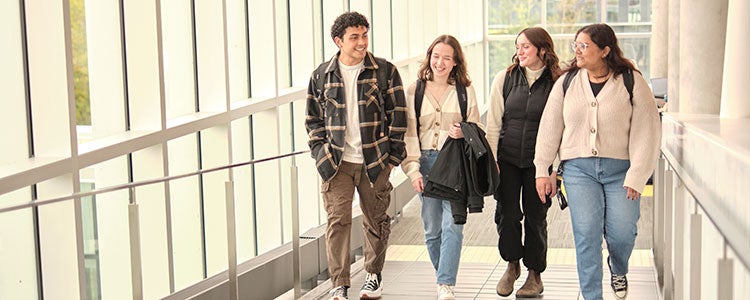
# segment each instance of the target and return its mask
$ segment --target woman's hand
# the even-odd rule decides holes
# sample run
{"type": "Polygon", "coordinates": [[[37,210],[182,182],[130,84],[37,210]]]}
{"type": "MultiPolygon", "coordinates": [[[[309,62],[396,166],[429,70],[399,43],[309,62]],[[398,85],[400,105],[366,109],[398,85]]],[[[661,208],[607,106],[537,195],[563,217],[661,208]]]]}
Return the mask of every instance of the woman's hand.
{"type": "Polygon", "coordinates": [[[536,178],[535,182],[538,195],[542,202],[542,203],[546,203],[546,196],[551,194],[554,191],[553,184],[549,182],[551,177],[539,177],[541,178],[536,178]]]}
{"type": "MultiPolygon", "coordinates": [[[[557,191],[557,176],[555,172],[553,172],[548,178],[549,181],[551,186],[551,191],[549,195],[550,199],[557,191]]],[[[546,197],[540,197],[541,202],[542,204],[546,204],[547,200],[546,197]]]]}
{"type": "Polygon", "coordinates": [[[454,139],[459,139],[464,138],[463,132],[462,132],[460,123],[457,122],[457,123],[452,124],[449,130],[449,136],[454,139]]]}
{"type": "Polygon", "coordinates": [[[639,199],[641,195],[639,192],[634,189],[631,188],[626,186],[627,194],[626,198],[634,201],[639,199]]]}
{"type": "Polygon", "coordinates": [[[411,182],[415,191],[420,193],[423,192],[424,188],[424,185],[423,178],[419,178],[411,182]]]}

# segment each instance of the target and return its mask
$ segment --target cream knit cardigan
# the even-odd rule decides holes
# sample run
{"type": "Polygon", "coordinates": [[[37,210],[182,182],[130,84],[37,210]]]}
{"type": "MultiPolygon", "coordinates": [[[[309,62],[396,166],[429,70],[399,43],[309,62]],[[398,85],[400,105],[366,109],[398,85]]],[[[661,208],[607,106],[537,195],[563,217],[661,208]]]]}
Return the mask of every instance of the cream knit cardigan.
{"type": "Polygon", "coordinates": [[[631,105],[628,92],[620,75],[609,79],[596,97],[593,96],[586,69],[581,69],[571,81],[564,100],[562,85],[564,74],[557,81],[552,90],[542,116],[535,151],[536,178],[549,177],[548,168],[558,154],[561,161],[577,158],[592,157],[601,157],[630,160],[630,167],[626,174],[624,185],[642,193],[646,182],[653,172],[658,157],[661,140],[661,125],[656,105],[652,93],[640,73],[634,72],[633,104],[631,105]]]}
{"type": "MultiPolygon", "coordinates": [[[[444,93],[441,106],[426,90],[423,97],[420,116],[420,125],[419,136],[417,133],[415,107],[414,103],[416,87],[416,81],[406,89],[407,115],[407,131],[404,138],[407,152],[407,156],[401,164],[402,169],[412,181],[422,178],[420,167],[421,150],[440,150],[448,137],[448,133],[452,124],[462,121],[458,97],[455,85],[451,85],[444,93]]],[[[482,128],[477,102],[476,94],[473,86],[466,87],[467,95],[467,122],[476,123],[482,128]]]]}

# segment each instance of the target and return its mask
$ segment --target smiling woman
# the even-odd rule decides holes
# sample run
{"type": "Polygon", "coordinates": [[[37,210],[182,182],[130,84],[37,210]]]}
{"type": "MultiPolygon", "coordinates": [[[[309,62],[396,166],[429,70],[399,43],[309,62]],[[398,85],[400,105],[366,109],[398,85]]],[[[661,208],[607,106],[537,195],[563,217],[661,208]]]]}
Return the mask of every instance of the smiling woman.
{"type": "Polygon", "coordinates": [[[463,139],[462,120],[479,125],[480,121],[475,91],[467,74],[466,62],[462,46],[455,37],[448,35],[441,35],[434,40],[428,48],[417,75],[418,81],[410,85],[407,91],[408,122],[406,136],[407,156],[402,167],[411,180],[413,188],[419,193],[419,198],[422,203],[421,217],[424,228],[425,243],[436,274],[438,299],[454,299],[454,291],[463,241],[463,222],[454,220],[453,206],[450,200],[432,197],[423,194],[425,187],[425,177],[436,163],[440,152],[448,139],[463,139]],[[464,116],[459,102],[460,86],[466,89],[466,107],[464,116]],[[425,92],[420,100],[416,97],[418,86],[425,86],[425,92]],[[415,103],[421,100],[420,104],[415,103]]]}
{"type": "MultiPolygon", "coordinates": [[[[546,195],[540,195],[536,191],[533,160],[539,121],[554,83],[561,73],[552,39],[545,29],[537,27],[525,28],[516,36],[515,45],[516,52],[512,56],[512,64],[506,69],[501,71],[495,76],[490,93],[491,101],[487,119],[487,138],[497,159],[500,172],[500,185],[494,196],[497,201],[495,220],[499,237],[498,246],[502,259],[508,262],[508,267],[496,287],[497,295],[508,296],[513,292],[515,282],[521,273],[520,259],[529,270],[526,282],[515,294],[519,297],[537,297],[545,290],[540,275],[547,267],[547,210],[550,205],[549,196],[553,189],[546,195]]],[[[544,179],[554,184],[557,176],[550,176],[544,179]]],[[[552,169],[548,164],[544,167],[552,169]]]]}

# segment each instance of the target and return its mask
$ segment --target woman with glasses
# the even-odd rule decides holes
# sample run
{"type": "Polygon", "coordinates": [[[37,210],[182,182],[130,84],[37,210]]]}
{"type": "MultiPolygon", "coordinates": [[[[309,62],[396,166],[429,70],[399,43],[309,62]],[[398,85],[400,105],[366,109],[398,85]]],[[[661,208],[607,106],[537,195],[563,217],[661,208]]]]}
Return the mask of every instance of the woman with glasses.
{"type": "MultiPolygon", "coordinates": [[[[501,257],[509,263],[496,288],[497,295],[507,297],[513,292],[515,282],[520,276],[520,259],[528,269],[528,276],[524,284],[516,293],[516,297],[538,297],[544,290],[540,274],[546,270],[547,238],[547,211],[551,203],[548,198],[538,196],[535,185],[535,168],[533,160],[539,122],[551,90],[561,71],[553,42],[549,34],[543,28],[533,27],[524,29],[518,34],[515,42],[516,48],[511,65],[497,74],[493,81],[490,94],[491,98],[487,121],[487,140],[496,156],[500,172],[500,184],[494,196],[496,200],[495,222],[499,237],[498,246],[501,257]]],[[[547,180],[554,185],[556,176],[548,176],[547,180]]],[[[551,160],[544,169],[550,171],[551,160]]]]}
{"type": "Polygon", "coordinates": [[[628,263],[635,241],[640,210],[640,196],[654,168],[659,151],[661,133],[658,112],[649,87],[634,65],[624,58],[613,29],[605,24],[592,24],[579,29],[572,45],[575,55],[566,71],[571,74],[570,79],[560,80],[553,88],[541,119],[534,162],[536,167],[536,187],[540,197],[552,194],[556,189],[550,182],[549,166],[558,154],[564,167],[563,178],[567,193],[576,248],[577,266],[580,288],[585,299],[602,299],[602,236],[606,241],[609,255],[607,260],[611,276],[610,284],[617,299],[626,299],[628,289],[627,277],[628,263]]]}

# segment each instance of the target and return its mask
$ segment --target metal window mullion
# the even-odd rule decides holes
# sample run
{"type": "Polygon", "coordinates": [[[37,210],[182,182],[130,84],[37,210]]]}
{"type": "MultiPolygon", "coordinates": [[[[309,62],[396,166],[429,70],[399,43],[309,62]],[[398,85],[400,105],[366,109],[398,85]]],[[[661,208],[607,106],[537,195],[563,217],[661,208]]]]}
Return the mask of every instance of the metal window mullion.
{"type": "MultiPolygon", "coordinates": [[[[160,127],[163,132],[167,129],[166,118],[166,93],[164,69],[163,23],[162,18],[161,0],[155,0],[156,29],[156,37],[157,53],[158,69],[160,117],[160,127]]],[[[169,291],[173,293],[175,288],[173,241],[172,240],[173,236],[171,212],[171,193],[169,181],[163,183],[164,194],[166,238],[169,291]]],[[[168,144],[166,140],[161,142],[162,162],[162,171],[165,176],[170,176],[168,144]]]]}

